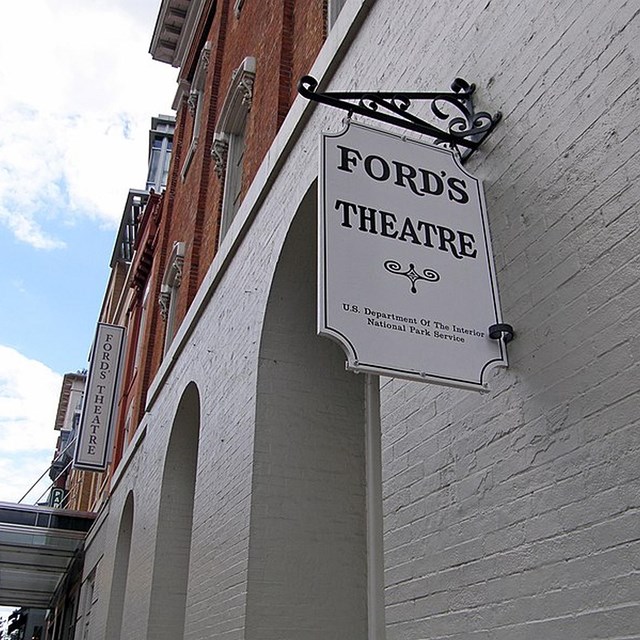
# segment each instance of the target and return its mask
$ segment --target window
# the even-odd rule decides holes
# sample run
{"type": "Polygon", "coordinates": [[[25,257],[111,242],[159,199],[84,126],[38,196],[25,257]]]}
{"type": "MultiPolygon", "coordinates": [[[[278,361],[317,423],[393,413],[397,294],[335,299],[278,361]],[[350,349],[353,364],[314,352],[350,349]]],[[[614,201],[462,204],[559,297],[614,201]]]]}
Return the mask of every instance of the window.
{"type": "Polygon", "coordinates": [[[240,206],[247,119],[252,103],[256,61],[254,57],[247,57],[235,71],[221,111],[221,115],[215,133],[211,152],[214,159],[217,175],[224,183],[220,239],[224,237],[240,206]]]}
{"type": "Polygon", "coordinates": [[[166,187],[172,147],[172,140],[166,136],[156,135],[152,140],[146,189],[149,190],[153,189],[159,193],[162,189],[166,187]]]}
{"type": "Polygon", "coordinates": [[[347,0],[328,0],[328,28],[331,29],[335,22],[346,1],[347,0]]]}
{"type": "Polygon", "coordinates": [[[146,327],[148,312],[148,303],[150,291],[150,282],[147,282],[143,295],[140,313],[140,320],[136,338],[137,341],[136,350],[134,361],[134,370],[137,370],[140,365],[144,333],[146,327]]]}
{"type": "Polygon", "coordinates": [[[187,152],[184,164],[182,170],[182,178],[185,178],[198,145],[199,137],[202,126],[202,115],[204,99],[204,91],[206,76],[210,55],[211,43],[207,42],[204,46],[200,54],[199,60],[197,64],[187,102],[188,107],[193,119],[192,137],[190,146],[187,152]]]}
{"type": "Polygon", "coordinates": [[[159,304],[161,309],[161,314],[166,323],[164,353],[168,351],[170,345],[175,334],[176,324],[176,319],[177,291],[181,284],[185,250],[185,242],[175,242],[173,248],[162,282],[159,300],[159,304]]]}

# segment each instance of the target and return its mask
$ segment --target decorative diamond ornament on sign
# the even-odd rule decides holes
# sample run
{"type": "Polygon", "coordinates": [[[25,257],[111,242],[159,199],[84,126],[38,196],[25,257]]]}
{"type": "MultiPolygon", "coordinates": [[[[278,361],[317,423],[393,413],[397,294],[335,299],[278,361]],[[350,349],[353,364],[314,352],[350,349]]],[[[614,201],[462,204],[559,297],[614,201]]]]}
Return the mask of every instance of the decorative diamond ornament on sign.
{"type": "Polygon", "coordinates": [[[321,172],[319,202],[319,334],[335,339],[346,352],[348,369],[481,390],[486,389],[486,374],[492,366],[508,364],[504,341],[490,338],[489,328],[502,323],[485,205],[480,181],[465,170],[451,151],[348,121],[343,132],[322,134],[321,172]]]}

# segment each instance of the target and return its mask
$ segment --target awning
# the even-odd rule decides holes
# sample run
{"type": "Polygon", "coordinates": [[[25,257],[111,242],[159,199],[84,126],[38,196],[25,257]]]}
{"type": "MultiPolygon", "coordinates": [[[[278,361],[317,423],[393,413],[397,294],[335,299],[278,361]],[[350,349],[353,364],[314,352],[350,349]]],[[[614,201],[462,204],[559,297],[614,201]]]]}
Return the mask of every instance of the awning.
{"type": "Polygon", "coordinates": [[[5,606],[48,608],[57,587],[64,576],[73,558],[82,551],[86,533],[95,519],[95,514],[45,507],[0,502],[0,605],[5,606]]]}

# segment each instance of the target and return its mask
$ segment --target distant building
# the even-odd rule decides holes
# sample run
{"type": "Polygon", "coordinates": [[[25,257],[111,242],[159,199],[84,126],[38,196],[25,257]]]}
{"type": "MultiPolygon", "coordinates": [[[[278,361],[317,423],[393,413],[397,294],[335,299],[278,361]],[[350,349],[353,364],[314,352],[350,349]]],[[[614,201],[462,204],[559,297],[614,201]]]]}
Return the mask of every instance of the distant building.
{"type": "Polygon", "coordinates": [[[49,474],[52,481],[52,488],[49,500],[49,506],[70,508],[84,511],[88,510],[87,500],[82,500],[78,494],[78,488],[74,483],[68,484],[71,471],[75,442],[81,412],[86,376],[84,372],[64,374],[56,416],[55,429],[60,432],[49,474]]]}
{"type": "Polygon", "coordinates": [[[8,618],[8,624],[7,628],[8,638],[19,640],[44,640],[44,634],[45,610],[26,607],[20,607],[12,612],[8,618]]]}
{"type": "Polygon", "coordinates": [[[175,124],[175,118],[172,116],[165,116],[152,117],[152,124],[149,134],[149,154],[148,173],[146,187],[147,191],[161,192],[166,187],[170,162],[175,124]]]}

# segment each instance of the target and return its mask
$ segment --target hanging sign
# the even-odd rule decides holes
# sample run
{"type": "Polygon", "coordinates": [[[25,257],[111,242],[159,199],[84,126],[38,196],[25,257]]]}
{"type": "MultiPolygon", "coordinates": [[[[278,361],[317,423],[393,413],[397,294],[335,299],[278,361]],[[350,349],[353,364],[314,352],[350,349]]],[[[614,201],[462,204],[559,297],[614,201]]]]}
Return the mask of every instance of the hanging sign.
{"type": "Polygon", "coordinates": [[[125,327],[98,323],[84,396],[82,412],[76,443],[73,466],[82,470],[102,471],[106,469],[110,456],[111,436],[117,408],[120,364],[124,343],[125,327]]]}
{"type": "Polygon", "coordinates": [[[481,390],[486,389],[486,373],[494,365],[508,365],[504,341],[488,338],[488,327],[501,322],[501,317],[484,199],[480,181],[465,171],[451,151],[350,122],[343,132],[322,134],[319,206],[319,334],[335,339],[346,352],[348,369],[481,390]]]}
{"type": "Polygon", "coordinates": [[[66,493],[65,489],[57,487],[53,487],[50,492],[48,503],[48,506],[55,508],[62,508],[65,498],[66,493]]]}

